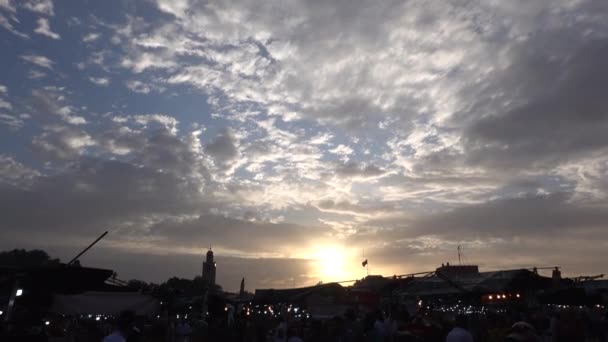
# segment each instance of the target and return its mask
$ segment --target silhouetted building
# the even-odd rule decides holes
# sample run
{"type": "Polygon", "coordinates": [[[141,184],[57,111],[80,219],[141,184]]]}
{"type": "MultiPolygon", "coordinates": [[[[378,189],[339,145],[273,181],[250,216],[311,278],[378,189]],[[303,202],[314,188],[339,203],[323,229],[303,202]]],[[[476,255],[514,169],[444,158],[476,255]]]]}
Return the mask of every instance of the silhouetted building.
{"type": "Polygon", "coordinates": [[[214,288],[216,281],[216,264],[214,261],[214,257],[213,253],[210,248],[206,254],[206,259],[203,263],[202,272],[202,277],[203,283],[206,288],[214,288]]]}
{"type": "Polygon", "coordinates": [[[477,265],[451,265],[448,263],[437,268],[435,272],[450,277],[458,277],[456,278],[465,277],[479,277],[479,269],[477,265]]]}

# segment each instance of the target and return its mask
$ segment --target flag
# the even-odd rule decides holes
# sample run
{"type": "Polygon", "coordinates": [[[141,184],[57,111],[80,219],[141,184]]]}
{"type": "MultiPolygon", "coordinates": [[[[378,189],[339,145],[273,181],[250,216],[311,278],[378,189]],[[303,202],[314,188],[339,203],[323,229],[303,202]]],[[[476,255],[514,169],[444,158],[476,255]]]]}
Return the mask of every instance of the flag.
{"type": "Polygon", "coordinates": [[[364,267],[368,264],[368,260],[366,259],[362,262],[362,266],[364,267]]]}

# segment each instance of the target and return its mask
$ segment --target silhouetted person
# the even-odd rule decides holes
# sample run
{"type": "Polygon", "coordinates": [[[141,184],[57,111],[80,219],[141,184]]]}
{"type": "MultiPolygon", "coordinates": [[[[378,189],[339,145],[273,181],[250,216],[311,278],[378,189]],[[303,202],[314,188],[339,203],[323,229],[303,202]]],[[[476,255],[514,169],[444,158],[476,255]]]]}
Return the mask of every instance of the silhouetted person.
{"type": "Polygon", "coordinates": [[[454,327],[448,334],[446,338],[446,342],[474,342],[473,338],[470,332],[466,330],[467,326],[467,320],[466,316],[462,315],[457,315],[455,321],[454,327]]]}
{"type": "Polygon", "coordinates": [[[133,325],[135,318],[135,313],[132,311],[124,311],[120,313],[120,314],[118,319],[116,323],[116,329],[109,335],[104,338],[102,342],[127,342],[128,337],[133,334],[133,325]]]}
{"type": "Polygon", "coordinates": [[[512,325],[511,331],[504,341],[508,342],[540,342],[540,338],[536,334],[534,327],[527,323],[522,321],[516,323],[512,325]]]}
{"type": "Polygon", "coordinates": [[[185,320],[181,320],[176,327],[176,333],[177,341],[180,342],[188,342],[192,333],[192,329],[189,323],[185,320]]]}

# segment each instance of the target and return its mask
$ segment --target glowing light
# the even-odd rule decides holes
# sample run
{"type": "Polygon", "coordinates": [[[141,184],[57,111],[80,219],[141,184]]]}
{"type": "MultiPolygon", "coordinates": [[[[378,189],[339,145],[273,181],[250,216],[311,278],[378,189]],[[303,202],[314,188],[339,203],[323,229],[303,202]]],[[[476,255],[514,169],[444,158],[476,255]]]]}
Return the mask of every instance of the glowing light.
{"type": "Polygon", "coordinates": [[[23,292],[23,290],[21,289],[17,289],[16,294],[17,297],[22,296],[23,292]]]}
{"type": "Polygon", "coordinates": [[[97,318],[96,316],[96,321],[99,321],[100,319],[99,315],[97,318]]]}
{"type": "Polygon", "coordinates": [[[491,295],[489,295],[489,299],[492,300],[493,300],[493,296],[491,295]]]}
{"type": "Polygon", "coordinates": [[[50,321],[45,321],[45,325],[48,325],[46,326],[50,325],[50,321]]]}
{"type": "Polygon", "coordinates": [[[0,315],[3,315],[3,311],[1,309],[0,311],[0,315]]]}
{"type": "Polygon", "coordinates": [[[318,275],[325,282],[343,280],[348,277],[346,257],[343,249],[331,246],[323,247],[317,250],[315,254],[316,258],[316,264],[318,275]]]}
{"type": "Polygon", "coordinates": [[[516,297],[519,298],[520,298],[520,294],[516,294],[516,297]]]}

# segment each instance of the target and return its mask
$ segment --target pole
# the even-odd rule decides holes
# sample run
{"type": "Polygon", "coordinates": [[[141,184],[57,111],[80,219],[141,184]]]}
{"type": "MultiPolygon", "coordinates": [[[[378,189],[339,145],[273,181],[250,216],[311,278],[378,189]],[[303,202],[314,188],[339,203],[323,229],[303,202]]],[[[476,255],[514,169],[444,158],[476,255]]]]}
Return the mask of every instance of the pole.
{"type": "Polygon", "coordinates": [[[16,294],[19,288],[19,275],[17,274],[16,273],[15,278],[13,285],[13,288],[11,293],[7,307],[5,317],[5,321],[6,323],[10,322],[12,312],[15,306],[15,303],[17,295],[16,294]]]}
{"type": "Polygon", "coordinates": [[[108,234],[108,231],[106,231],[100,236],[92,243],[77,255],[71,260],[66,264],[69,265],[75,262],[81,256],[85,253],[99,241],[103,238],[108,234]]]}
{"type": "Polygon", "coordinates": [[[462,246],[458,245],[458,257],[459,265],[461,265],[461,247],[462,246]]]}

